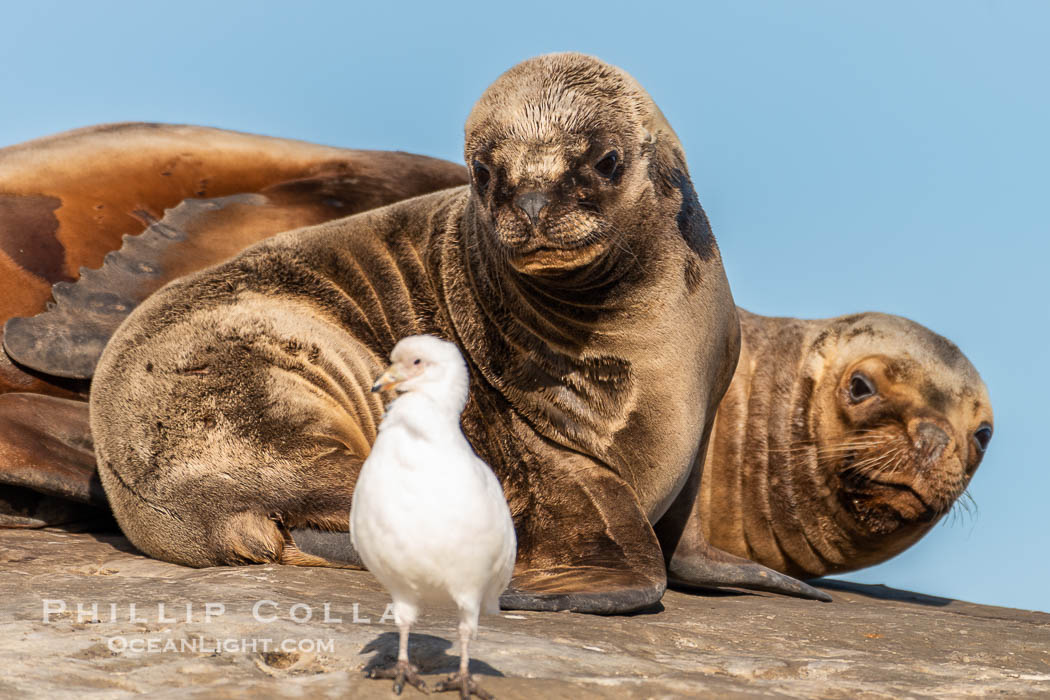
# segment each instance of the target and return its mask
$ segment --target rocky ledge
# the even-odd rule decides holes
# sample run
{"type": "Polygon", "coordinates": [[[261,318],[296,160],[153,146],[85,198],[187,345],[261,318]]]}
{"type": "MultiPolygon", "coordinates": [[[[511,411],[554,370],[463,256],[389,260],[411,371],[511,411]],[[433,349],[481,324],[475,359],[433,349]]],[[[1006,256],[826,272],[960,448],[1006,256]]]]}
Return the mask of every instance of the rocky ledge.
{"type": "MultiPolygon", "coordinates": [[[[369,573],[265,565],[194,570],[140,556],[123,537],[44,531],[0,531],[0,697],[113,698],[148,692],[152,697],[371,697],[392,698],[391,682],[365,679],[367,665],[388,663],[396,654],[396,628],[385,612],[388,598],[369,573]]],[[[874,586],[825,581],[836,601],[825,604],[765,595],[666,593],[661,610],[628,617],[509,612],[483,619],[471,669],[497,698],[810,697],[874,698],[1050,695],[1050,614],[977,605],[874,586]]],[[[425,615],[412,639],[411,653],[430,686],[457,667],[454,610],[434,610],[425,615]]],[[[422,696],[409,686],[401,697],[422,696]]]]}

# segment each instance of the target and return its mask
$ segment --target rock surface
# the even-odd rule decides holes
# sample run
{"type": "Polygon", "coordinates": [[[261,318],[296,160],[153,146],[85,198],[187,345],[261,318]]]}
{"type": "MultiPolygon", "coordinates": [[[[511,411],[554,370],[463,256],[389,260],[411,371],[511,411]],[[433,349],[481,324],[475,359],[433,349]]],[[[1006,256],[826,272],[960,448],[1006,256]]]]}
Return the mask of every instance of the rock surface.
{"type": "MultiPolygon", "coordinates": [[[[267,566],[196,570],[156,561],[137,554],[122,537],[42,531],[0,531],[0,697],[113,698],[148,692],[152,697],[193,698],[277,697],[392,698],[391,682],[367,680],[361,671],[369,664],[386,664],[396,656],[396,630],[391,619],[381,620],[389,599],[366,572],[267,566]]],[[[517,698],[813,697],[880,698],[1050,695],[1050,615],[972,604],[878,587],[826,581],[835,603],[825,604],[765,595],[667,593],[661,611],[624,618],[510,611],[483,620],[471,663],[483,686],[502,700],[517,698]]],[[[430,686],[457,667],[454,610],[426,611],[409,650],[430,686]]],[[[402,698],[423,697],[406,686],[402,698]]]]}

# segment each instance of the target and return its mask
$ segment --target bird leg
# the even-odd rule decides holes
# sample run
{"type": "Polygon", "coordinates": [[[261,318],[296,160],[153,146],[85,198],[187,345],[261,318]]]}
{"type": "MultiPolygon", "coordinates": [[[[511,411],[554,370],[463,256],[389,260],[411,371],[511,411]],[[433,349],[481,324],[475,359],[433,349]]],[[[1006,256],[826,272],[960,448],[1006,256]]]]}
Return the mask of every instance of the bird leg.
{"type": "Polygon", "coordinates": [[[493,696],[479,686],[469,671],[469,640],[473,633],[473,626],[468,623],[461,622],[459,627],[461,654],[459,671],[450,675],[447,679],[438,683],[434,689],[438,692],[444,692],[458,690],[462,700],[466,700],[472,695],[485,700],[495,700],[493,696]]]}
{"type": "Polygon", "coordinates": [[[399,643],[398,660],[393,666],[380,669],[372,669],[369,673],[369,678],[376,679],[394,679],[393,689],[396,695],[400,695],[406,682],[424,693],[428,693],[424,680],[418,676],[419,669],[408,661],[408,640],[411,623],[405,622],[398,622],[399,634],[399,643]]]}

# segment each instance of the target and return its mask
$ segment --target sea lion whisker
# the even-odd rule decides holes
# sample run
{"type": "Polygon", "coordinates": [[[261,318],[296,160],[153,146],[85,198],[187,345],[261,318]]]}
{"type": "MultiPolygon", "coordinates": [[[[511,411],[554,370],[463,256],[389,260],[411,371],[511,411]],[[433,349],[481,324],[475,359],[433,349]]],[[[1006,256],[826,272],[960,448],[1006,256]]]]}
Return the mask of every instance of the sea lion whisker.
{"type": "Polygon", "coordinates": [[[847,471],[852,471],[865,476],[877,476],[899,465],[901,457],[899,448],[895,451],[885,452],[879,453],[853,463],[847,469],[847,471]]]}
{"type": "Polygon", "coordinates": [[[979,514],[979,510],[976,502],[970,493],[968,489],[964,489],[960,495],[951,506],[950,511],[953,518],[957,517],[962,518],[961,513],[965,513],[965,517],[972,517],[975,525],[979,514]]]}
{"type": "Polygon", "coordinates": [[[805,453],[809,451],[815,450],[819,453],[823,453],[847,451],[854,451],[860,448],[879,445],[884,442],[880,440],[873,440],[866,442],[853,442],[844,444],[824,445],[818,445],[814,443],[808,444],[799,444],[784,448],[769,448],[767,452],[784,453],[805,453]]]}

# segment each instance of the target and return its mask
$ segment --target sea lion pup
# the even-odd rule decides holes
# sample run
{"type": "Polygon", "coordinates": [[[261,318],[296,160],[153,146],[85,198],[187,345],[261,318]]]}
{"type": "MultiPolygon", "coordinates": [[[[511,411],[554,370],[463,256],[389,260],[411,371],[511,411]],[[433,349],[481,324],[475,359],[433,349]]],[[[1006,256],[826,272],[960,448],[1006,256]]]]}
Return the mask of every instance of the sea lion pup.
{"type": "MultiPolygon", "coordinates": [[[[656,535],[653,526],[678,501],[691,506],[696,493],[682,491],[702,456],[713,411],[731,378],[738,350],[738,322],[717,248],[688,176],[677,138],[645,91],[624,72],[584,55],[560,54],[531,59],[507,71],[483,94],[467,121],[465,154],[473,183],[330,223],[283,234],[250,248],[229,262],[175,282],[141,304],[113,336],[97,367],[91,394],[91,418],[101,478],[120,526],[135,545],[152,556],[193,566],[262,562],[322,565],[356,560],[353,553],[312,555],[308,528],[345,532],[354,482],[375,435],[383,403],[367,390],[393,345],[403,336],[426,333],[454,341],[462,350],[471,373],[471,393],[461,424],[473,447],[501,479],[515,522],[520,554],[505,606],[618,614],[658,602],[667,582],[662,544],[672,553],[685,521],[656,535]]],[[[798,595],[820,595],[794,580],[745,561],[774,588],[798,595]]]]}
{"type": "Polygon", "coordinates": [[[907,319],[875,312],[821,320],[763,317],[740,310],[743,339],[741,355],[732,384],[719,406],[697,505],[689,526],[719,547],[794,576],[811,577],[850,571],[887,560],[915,543],[949,510],[966,489],[992,437],[993,417],[988,391],[975,368],[952,342],[907,319]]]}

